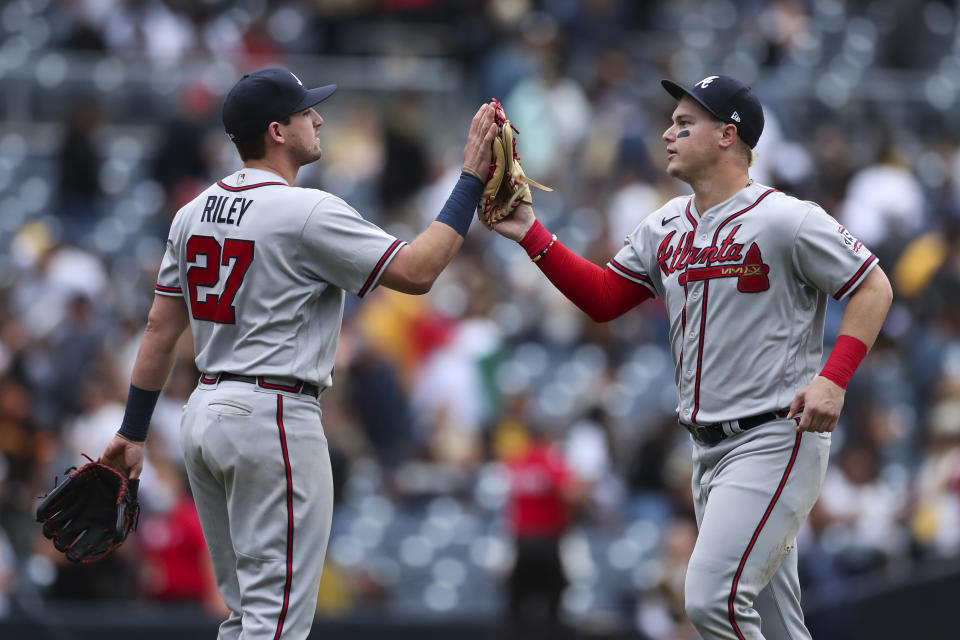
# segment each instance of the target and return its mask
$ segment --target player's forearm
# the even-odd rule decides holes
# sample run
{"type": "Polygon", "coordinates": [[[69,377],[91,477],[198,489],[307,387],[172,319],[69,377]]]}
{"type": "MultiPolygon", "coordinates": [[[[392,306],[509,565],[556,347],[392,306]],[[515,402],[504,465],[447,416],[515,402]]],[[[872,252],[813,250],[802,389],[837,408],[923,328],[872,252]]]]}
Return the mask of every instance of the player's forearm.
{"type": "Polygon", "coordinates": [[[131,382],[134,386],[147,390],[158,390],[163,387],[171,371],[175,357],[175,349],[169,346],[165,340],[155,339],[149,331],[144,334],[131,377],[131,382]]]}
{"type": "Polygon", "coordinates": [[[143,442],[146,438],[153,412],[163,386],[172,368],[176,345],[188,322],[184,298],[156,295],[151,310],[135,364],[123,419],[117,434],[132,442],[143,442]]]}
{"type": "Polygon", "coordinates": [[[892,300],[892,290],[886,276],[879,267],[875,267],[851,295],[842,319],[838,337],[830,356],[819,375],[829,380],[842,389],[846,389],[850,380],[878,335],[892,300]]]}
{"type": "Polygon", "coordinates": [[[464,242],[463,236],[446,224],[434,221],[414,241],[400,251],[393,262],[401,261],[396,267],[402,267],[406,279],[406,283],[390,287],[406,293],[421,294],[428,292],[439,275],[452,259],[464,242]]]}
{"type": "Polygon", "coordinates": [[[893,298],[892,288],[884,272],[878,266],[871,270],[859,287],[851,294],[841,322],[839,334],[853,337],[864,343],[868,349],[872,346],[877,337],[885,319],[893,298]]]}
{"type": "Polygon", "coordinates": [[[521,241],[523,247],[555,287],[596,322],[607,322],[620,316],[652,296],[646,288],[630,282],[607,269],[602,268],[569,250],[541,225],[536,222],[521,241]]]}
{"type": "Polygon", "coordinates": [[[475,208],[484,184],[474,175],[464,172],[434,222],[412,242],[400,250],[388,266],[380,281],[383,286],[408,294],[423,294],[429,291],[436,279],[461,247],[474,215],[475,208]]]}

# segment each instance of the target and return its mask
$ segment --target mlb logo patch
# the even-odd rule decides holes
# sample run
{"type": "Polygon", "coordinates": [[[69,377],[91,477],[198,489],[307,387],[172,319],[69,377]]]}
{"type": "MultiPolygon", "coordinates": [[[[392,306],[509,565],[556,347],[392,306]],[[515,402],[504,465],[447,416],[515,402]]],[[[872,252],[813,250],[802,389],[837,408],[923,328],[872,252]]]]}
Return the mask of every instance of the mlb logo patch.
{"type": "Polygon", "coordinates": [[[842,243],[855,254],[859,254],[860,250],[864,245],[858,240],[843,226],[839,226],[838,229],[842,243]]]}

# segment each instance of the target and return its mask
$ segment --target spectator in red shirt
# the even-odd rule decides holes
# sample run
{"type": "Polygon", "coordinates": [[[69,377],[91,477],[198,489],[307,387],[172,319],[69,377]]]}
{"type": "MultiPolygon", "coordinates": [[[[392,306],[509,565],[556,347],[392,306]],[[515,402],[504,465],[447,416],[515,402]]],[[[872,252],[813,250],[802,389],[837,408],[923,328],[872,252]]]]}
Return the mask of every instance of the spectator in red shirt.
{"type": "Polygon", "coordinates": [[[529,640],[536,637],[559,638],[563,632],[559,615],[561,597],[567,582],[560,555],[560,541],[572,521],[573,507],[581,501],[583,490],[558,449],[553,448],[542,429],[530,428],[531,440],[526,449],[508,462],[510,481],[509,522],[516,541],[516,561],[508,582],[508,637],[529,640]]]}
{"type": "Polygon", "coordinates": [[[143,554],[142,585],[145,597],[150,600],[189,602],[200,602],[215,618],[226,616],[226,608],[219,594],[195,505],[187,489],[182,470],[163,453],[164,447],[152,447],[150,459],[155,475],[150,485],[141,493],[143,506],[137,538],[143,554]]]}

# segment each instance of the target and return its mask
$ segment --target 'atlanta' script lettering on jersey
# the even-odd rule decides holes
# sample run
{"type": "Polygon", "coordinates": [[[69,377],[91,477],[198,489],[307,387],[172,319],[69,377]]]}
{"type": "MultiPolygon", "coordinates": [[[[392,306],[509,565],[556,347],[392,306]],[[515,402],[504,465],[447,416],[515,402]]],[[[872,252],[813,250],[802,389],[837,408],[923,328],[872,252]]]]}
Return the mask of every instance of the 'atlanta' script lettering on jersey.
{"type": "Polygon", "coordinates": [[[231,200],[231,196],[222,196],[210,195],[207,199],[201,214],[201,222],[210,222],[234,224],[239,226],[245,214],[254,201],[241,197],[234,197],[232,203],[227,208],[227,201],[231,200]]]}
{"type": "Polygon", "coordinates": [[[713,245],[699,249],[693,246],[694,232],[690,231],[682,233],[674,244],[676,231],[671,231],[659,245],[657,253],[657,262],[664,275],[668,276],[678,270],[683,271],[690,265],[737,261],[742,260],[743,245],[738,243],[734,242],[735,236],[741,225],[737,225],[729,233],[719,246],[713,245]]]}

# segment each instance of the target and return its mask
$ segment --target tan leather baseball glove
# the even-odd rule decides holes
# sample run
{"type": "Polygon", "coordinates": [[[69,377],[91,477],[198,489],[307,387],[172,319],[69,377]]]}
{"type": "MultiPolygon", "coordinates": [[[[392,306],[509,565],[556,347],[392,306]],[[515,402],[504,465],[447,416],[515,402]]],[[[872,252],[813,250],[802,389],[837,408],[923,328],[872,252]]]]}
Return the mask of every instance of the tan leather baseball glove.
{"type": "Polygon", "coordinates": [[[532,204],[531,186],[546,191],[553,190],[525,176],[516,147],[515,134],[519,133],[506,116],[502,104],[495,98],[490,100],[495,109],[494,119],[498,127],[498,133],[493,142],[493,153],[486,183],[477,209],[478,219],[490,229],[497,222],[513,213],[521,203],[532,204]]]}

